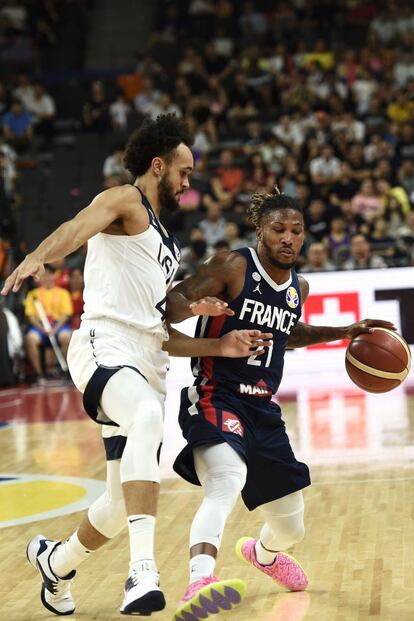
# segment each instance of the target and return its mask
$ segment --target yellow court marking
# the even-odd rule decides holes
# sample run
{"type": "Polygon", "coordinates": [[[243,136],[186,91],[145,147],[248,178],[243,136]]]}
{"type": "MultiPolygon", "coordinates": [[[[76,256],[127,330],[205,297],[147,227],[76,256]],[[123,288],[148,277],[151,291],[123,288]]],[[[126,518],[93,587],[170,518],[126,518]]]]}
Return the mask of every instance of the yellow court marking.
{"type": "Polygon", "coordinates": [[[34,514],[53,510],[78,501],[85,496],[86,492],[85,488],[78,485],[58,482],[39,480],[33,481],[23,481],[0,486],[0,521],[6,521],[20,518],[34,514]]]}

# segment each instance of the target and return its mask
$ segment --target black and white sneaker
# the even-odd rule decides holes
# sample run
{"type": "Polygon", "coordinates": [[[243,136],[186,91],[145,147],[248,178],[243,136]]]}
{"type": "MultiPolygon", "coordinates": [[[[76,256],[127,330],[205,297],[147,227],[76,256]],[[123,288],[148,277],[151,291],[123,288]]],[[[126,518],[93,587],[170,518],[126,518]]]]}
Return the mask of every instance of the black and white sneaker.
{"type": "Polygon", "coordinates": [[[129,575],[125,585],[124,600],[120,612],[126,615],[140,615],[149,616],[153,612],[159,611],[164,609],[166,604],[164,596],[159,587],[159,576],[158,572],[147,572],[139,575],[134,569],[129,575]]]}
{"type": "Polygon", "coordinates": [[[71,615],[75,610],[75,604],[70,590],[73,579],[76,573],[75,569],[63,578],[59,578],[51,569],[50,560],[52,553],[62,542],[52,541],[47,539],[42,535],[36,535],[28,544],[26,553],[28,559],[32,566],[40,572],[42,578],[41,599],[43,605],[50,611],[58,615],[71,615]]]}

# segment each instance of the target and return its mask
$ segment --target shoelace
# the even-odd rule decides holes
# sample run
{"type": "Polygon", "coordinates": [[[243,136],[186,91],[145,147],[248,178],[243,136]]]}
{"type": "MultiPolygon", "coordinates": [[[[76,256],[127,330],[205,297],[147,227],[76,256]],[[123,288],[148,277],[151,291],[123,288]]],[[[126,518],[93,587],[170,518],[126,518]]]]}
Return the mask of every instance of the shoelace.
{"type": "Polygon", "coordinates": [[[71,580],[61,580],[52,583],[52,588],[51,599],[55,601],[60,601],[66,599],[71,599],[70,589],[73,581],[71,580]]]}
{"type": "Polygon", "coordinates": [[[140,580],[146,577],[145,573],[152,578],[157,586],[159,586],[159,573],[155,572],[151,572],[139,573],[135,570],[132,570],[125,584],[125,588],[127,591],[136,586],[140,580]]]}

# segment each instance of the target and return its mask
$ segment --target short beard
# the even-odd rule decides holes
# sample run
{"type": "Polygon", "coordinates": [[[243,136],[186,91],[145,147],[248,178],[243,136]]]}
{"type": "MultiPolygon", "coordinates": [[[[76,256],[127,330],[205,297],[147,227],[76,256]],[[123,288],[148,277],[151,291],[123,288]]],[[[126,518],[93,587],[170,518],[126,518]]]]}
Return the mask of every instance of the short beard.
{"type": "Polygon", "coordinates": [[[160,204],[161,207],[166,209],[171,212],[174,212],[178,210],[180,206],[174,195],[168,176],[164,175],[161,179],[158,188],[158,192],[160,204]]]}
{"type": "Polygon", "coordinates": [[[284,263],[273,257],[271,253],[270,249],[267,243],[263,239],[262,242],[266,252],[266,257],[269,262],[273,266],[279,269],[286,270],[291,269],[295,267],[297,261],[295,258],[292,262],[286,263],[284,263]]]}

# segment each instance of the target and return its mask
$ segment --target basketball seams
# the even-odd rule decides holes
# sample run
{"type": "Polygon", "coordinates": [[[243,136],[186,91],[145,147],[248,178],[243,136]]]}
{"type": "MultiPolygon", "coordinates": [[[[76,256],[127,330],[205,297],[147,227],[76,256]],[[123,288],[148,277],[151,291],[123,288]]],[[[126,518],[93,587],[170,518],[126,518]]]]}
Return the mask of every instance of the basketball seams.
{"type": "MultiPolygon", "coordinates": [[[[353,342],[359,343],[363,343],[372,348],[376,348],[380,350],[393,358],[399,362],[403,365],[403,370],[407,369],[407,373],[410,369],[410,359],[407,359],[407,364],[393,352],[386,347],[377,343],[371,343],[368,341],[357,341],[358,337],[349,343],[348,350],[350,351],[353,342]]],[[[394,373],[399,373],[403,371],[388,371],[394,373]]],[[[361,364],[366,364],[362,362],[361,364]]],[[[381,370],[380,368],[376,370],[381,370]]],[[[368,366],[370,365],[365,365],[368,366]]]]}
{"type": "MultiPolygon", "coordinates": [[[[369,366],[359,361],[348,351],[346,353],[346,357],[350,364],[351,364],[360,370],[369,374],[373,376],[385,379],[397,379],[402,382],[408,375],[409,370],[406,366],[403,371],[399,372],[388,372],[379,370],[369,366]]],[[[401,360],[395,356],[393,356],[397,359],[401,362],[401,360]]]]}
{"type": "Polygon", "coordinates": [[[412,357],[411,355],[411,351],[406,341],[397,333],[391,330],[386,329],[386,328],[377,327],[373,329],[375,330],[373,331],[380,331],[385,332],[391,335],[392,337],[397,339],[406,351],[408,359],[407,366],[408,371],[410,370],[412,357]]]}

